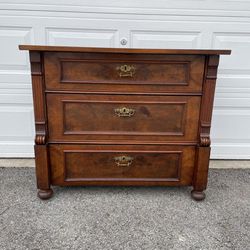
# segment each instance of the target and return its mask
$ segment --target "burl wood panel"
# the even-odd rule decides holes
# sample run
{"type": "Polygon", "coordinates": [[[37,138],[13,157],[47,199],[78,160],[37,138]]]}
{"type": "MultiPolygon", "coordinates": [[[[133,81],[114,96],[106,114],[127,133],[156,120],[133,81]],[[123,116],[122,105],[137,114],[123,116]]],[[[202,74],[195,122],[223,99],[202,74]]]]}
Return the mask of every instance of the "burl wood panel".
{"type": "Polygon", "coordinates": [[[197,137],[200,103],[200,97],[186,96],[163,96],[159,97],[145,96],[136,96],[114,95],[110,96],[104,95],[83,95],[75,94],[70,96],[65,94],[47,94],[48,117],[49,135],[49,142],[60,141],[104,140],[108,141],[113,139],[120,140],[153,140],[157,141],[172,140],[185,140],[196,143],[197,137]],[[119,111],[117,115],[117,109],[122,109],[125,108],[133,111],[132,116],[119,116],[119,111]]]}
{"type": "Polygon", "coordinates": [[[152,91],[163,92],[169,91],[171,92],[176,91],[201,92],[202,87],[201,84],[203,76],[205,56],[198,56],[184,55],[180,56],[166,55],[137,55],[123,54],[119,55],[107,53],[106,54],[82,53],[45,53],[45,73],[46,85],[48,90],[77,90],[97,92],[104,91],[110,92],[117,91],[130,91],[148,92],[152,91]]]}
{"type": "Polygon", "coordinates": [[[125,80],[127,84],[163,84],[184,85],[188,85],[189,79],[189,62],[176,62],[173,66],[173,63],[161,61],[157,62],[129,61],[106,61],[100,62],[100,60],[83,60],[63,59],[60,61],[61,73],[61,83],[107,83],[122,84],[125,80]],[[126,65],[124,69],[119,67],[126,65]]]}
{"type": "Polygon", "coordinates": [[[191,183],[194,164],[195,148],[187,146],[150,146],[146,145],[128,146],[116,146],[100,145],[96,146],[70,145],[51,145],[50,150],[52,174],[52,183],[59,185],[86,185],[98,183],[109,185],[109,184],[132,185],[146,184],[151,185],[164,185],[168,184],[173,185],[187,185],[191,183]],[[115,157],[122,157],[125,156],[132,158],[131,165],[123,166],[117,164],[115,157]]]}

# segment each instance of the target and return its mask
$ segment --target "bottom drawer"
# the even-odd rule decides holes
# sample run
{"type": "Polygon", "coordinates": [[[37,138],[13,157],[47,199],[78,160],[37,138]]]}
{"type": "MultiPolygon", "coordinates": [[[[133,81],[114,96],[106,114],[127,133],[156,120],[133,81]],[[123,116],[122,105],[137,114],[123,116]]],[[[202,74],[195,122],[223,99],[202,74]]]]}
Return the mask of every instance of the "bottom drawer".
{"type": "Polygon", "coordinates": [[[50,153],[51,179],[52,185],[191,185],[193,173],[195,156],[195,147],[191,146],[176,146],[154,145],[119,145],[115,146],[107,145],[84,145],[52,144],[50,147],[50,153]]]}

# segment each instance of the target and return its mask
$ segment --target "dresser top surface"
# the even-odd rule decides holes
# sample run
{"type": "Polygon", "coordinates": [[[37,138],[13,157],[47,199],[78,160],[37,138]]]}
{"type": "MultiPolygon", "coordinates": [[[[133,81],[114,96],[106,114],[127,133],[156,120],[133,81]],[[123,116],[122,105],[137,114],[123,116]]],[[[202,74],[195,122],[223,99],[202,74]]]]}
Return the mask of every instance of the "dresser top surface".
{"type": "Polygon", "coordinates": [[[227,55],[231,54],[231,50],[226,50],[204,49],[155,49],[123,48],[113,48],[91,47],[81,47],[59,46],[53,46],[31,45],[19,45],[19,49],[22,50],[36,51],[53,52],[85,52],[106,53],[128,53],[132,54],[136,53],[147,54],[174,54],[178,55],[178,54],[182,55],[186,54],[207,55],[217,55],[222,54],[227,55]]]}

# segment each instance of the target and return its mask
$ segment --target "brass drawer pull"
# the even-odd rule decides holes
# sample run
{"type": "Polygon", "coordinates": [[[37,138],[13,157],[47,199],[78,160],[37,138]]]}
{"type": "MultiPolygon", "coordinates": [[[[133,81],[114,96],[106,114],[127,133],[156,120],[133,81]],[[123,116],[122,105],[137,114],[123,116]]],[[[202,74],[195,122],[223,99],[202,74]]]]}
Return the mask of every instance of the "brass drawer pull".
{"type": "Polygon", "coordinates": [[[133,77],[133,76],[135,73],[135,67],[131,65],[128,65],[124,64],[126,65],[117,66],[116,69],[117,70],[120,77],[133,77]]]}
{"type": "Polygon", "coordinates": [[[130,166],[131,165],[133,161],[133,157],[122,155],[124,156],[120,156],[114,157],[114,160],[117,166],[126,167],[130,166]]]}
{"type": "Polygon", "coordinates": [[[115,114],[120,117],[130,117],[134,115],[135,111],[136,110],[129,108],[124,107],[120,108],[114,109],[115,114]]]}

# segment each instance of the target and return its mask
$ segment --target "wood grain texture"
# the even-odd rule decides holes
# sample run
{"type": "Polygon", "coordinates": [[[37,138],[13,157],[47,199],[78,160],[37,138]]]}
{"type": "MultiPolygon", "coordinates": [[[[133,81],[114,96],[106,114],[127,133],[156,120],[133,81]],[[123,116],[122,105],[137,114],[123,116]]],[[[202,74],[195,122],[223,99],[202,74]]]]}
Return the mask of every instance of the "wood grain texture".
{"type": "Polygon", "coordinates": [[[192,174],[194,165],[195,153],[195,147],[187,146],[162,146],[156,145],[152,146],[146,145],[87,145],[89,146],[64,144],[62,145],[50,145],[51,164],[52,172],[52,183],[58,185],[120,185],[191,185],[192,181],[192,174]],[[117,166],[114,160],[115,157],[123,155],[133,157],[133,160],[130,166],[117,166]]]}
{"type": "Polygon", "coordinates": [[[35,153],[36,157],[35,158],[36,168],[37,182],[37,187],[40,189],[49,189],[50,181],[49,174],[49,164],[48,159],[47,146],[45,145],[35,145],[35,153]]]}
{"type": "Polygon", "coordinates": [[[33,97],[34,109],[35,123],[36,135],[35,140],[36,144],[45,144],[46,138],[46,120],[45,101],[44,88],[45,88],[43,80],[43,68],[42,57],[42,53],[38,52],[31,52],[30,55],[31,69],[32,83],[33,97]]]}
{"type": "Polygon", "coordinates": [[[168,186],[193,185],[192,197],[196,200],[204,200],[207,183],[210,151],[210,132],[215,86],[220,53],[229,55],[230,51],[186,50],[146,50],[106,49],[35,46],[21,46],[20,49],[30,49],[36,130],[36,138],[35,142],[37,183],[39,189],[38,196],[42,199],[50,198],[53,192],[50,188],[50,184],[63,186],[78,185],[135,185],[154,186],[159,185],[168,186]]]}
{"type": "Polygon", "coordinates": [[[86,47],[82,47],[60,46],[52,46],[30,45],[19,45],[19,49],[22,50],[37,51],[41,51],[46,52],[44,51],[59,52],[96,52],[101,53],[105,52],[116,53],[123,54],[121,53],[143,54],[175,54],[175,55],[179,54],[184,55],[184,54],[199,55],[210,55],[216,54],[214,55],[227,54],[231,54],[231,50],[218,50],[208,49],[210,50],[202,49],[151,49],[147,49],[117,48],[102,48],[86,47]]]}
{"type": "Polygon", "coordinates": [[[219,55],[211,55],[206,57],[205,71],[203,85],[203,91],[200,118],[199,136],[200,138],[199,145],[197,146],[197,150],[196,163],[193,181],[193,186],[194,188],[192,192],[192,197],[197,200],[203,200],[205,197],[204,190],[206,189],[207,185],[208,171],[209,167],[210,149],[211,140],[210,139],[210,132],[212,115],[214,96],[216,82],[217,76],[217,72],[219,61],[219,55]]]}
{"type": "Polygon", "coordinates": [[[48,135],[47,128],[46,101],[45,103],[45,90],[44,77],[43,56],[41,52],[30,52],[31,72],[32,79],[33,99],[34,106],[35,126],[36,133],[35,138],[35,152],[36,174],[37,180],[38,196],[42,199],[46,199],[51,197],[53,193],[50,187],[50,173],[48,157],[47,139],[48,135]]]}
{"type": "Polygon", "coordinates": [[[209,161],[210,151],[210,147],[199,147],[197,151],[197,168],[196,173],[197,171],[196,177],[195,175],[193,186],[194,184],[194,190],[198,191],[202,191],[206,189],[207,185],[207,177],[209,165],[209,161]]]}
{"type": "Polygon", "coordinates": [[[219,61],[219,56],[215,55],[216,56],[208,56],[206,62],[206,68],[204,77],[203,90],[203,91],[200,120],[200,146],[210,146],[210,133],[212,114],[214,97],[216,81],[217,77],[217,72],[219,61]]]}
{"type": "Polygon", "coordinates": [[[146,96],[109,95],[111,96],[101,95],[83,95],[75,94],[70,96],[66,94],[47,94],[48,115],[49,137],[49,142],[60,141],[68,142],[70,141],[81,142],[97,140],[104,140],[107,142],[114,140],[120,141],[124,140],[143,141],[190,141],[197,142],[197,135],[199,115],[200,97],[178,96],[162,96],[158,97],[146,96]],[[124,107],[135,110],[133,116],[129,117],[120,117],[115,113],[115,109],[124,107]]]}
{"type": "Polygon", "coordinates": [[[125,91],[131,93],[138,91],[145,93],[158,92],[162,93],[171,92],[193,92],[200,93],[202,88],[200,83],[203,79],[203,75],[205,56],[189,55],[163,55],[123,54],[101,53],[60,53],[46,52],[44,57],[45,69],[45,74],[46,88],[49,90],[58,90],[77,91],[81,90],[87,92],[96,91],[100,92],[107,91],[115,93],[119,91],[125,91]],[[126,72],[121,71],[120,68],[125,67],[134,69],[126,72]]]}

